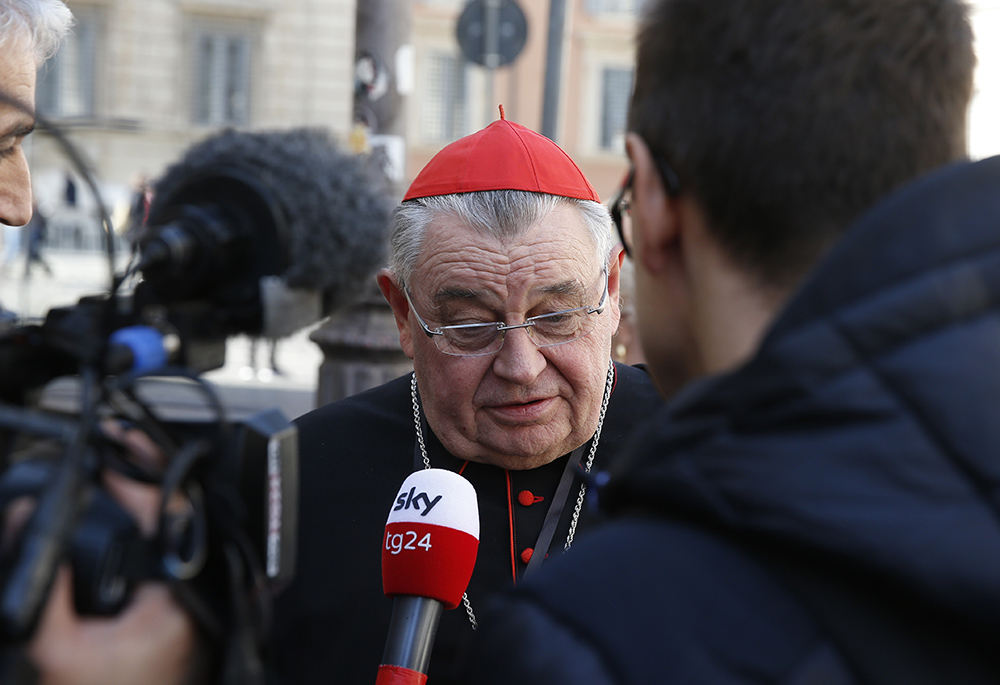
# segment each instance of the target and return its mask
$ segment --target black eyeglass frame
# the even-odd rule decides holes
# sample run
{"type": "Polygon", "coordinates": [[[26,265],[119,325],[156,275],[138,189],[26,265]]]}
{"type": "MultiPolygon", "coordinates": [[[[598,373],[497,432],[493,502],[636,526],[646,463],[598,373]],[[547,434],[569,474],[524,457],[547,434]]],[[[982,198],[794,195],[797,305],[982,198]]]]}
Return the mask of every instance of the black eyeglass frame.
{"type": "MultiPolygon", "coordinates": [[[[632,257],[628,242],[625,237],[622,219],[623,212],[629,212],[629,203],[625,196],[631,191],[634,178],[634,167],[630,167],[626,177],[610,208],[611,217],[626,255],[632,257]]],[[[653,159],[668,196],[675,197],[681,193],[682,187],[679,177],[671,166],[659,154],[653,154],[653,159]]]]}

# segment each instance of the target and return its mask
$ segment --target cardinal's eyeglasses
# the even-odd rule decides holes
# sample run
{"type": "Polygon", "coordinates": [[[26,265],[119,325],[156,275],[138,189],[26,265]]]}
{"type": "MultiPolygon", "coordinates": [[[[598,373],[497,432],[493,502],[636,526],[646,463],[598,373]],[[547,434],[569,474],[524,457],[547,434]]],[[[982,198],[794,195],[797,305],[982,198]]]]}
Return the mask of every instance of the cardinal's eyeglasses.
{"type": "Polygon", "coordinates": [[[604,279],[603,293],[597,306],[583,306],[527,318],[524,323],[511,325],[501,322],[488,322],[450,325],[431,329],[414,307],[408,291],[404,287],[404,292],[410,307],[424,332],[435,341],[437,348],[443,353],[454,356],[483,356],[496,353],[502,348],[507,331],[523,328],[537,347],[542,348],[560,345],[583,338],[593,331],[598,321],[595,315],[600,315],[605,309],[609,294],[609,280],[607,266],[602,271],[604,279]]]}

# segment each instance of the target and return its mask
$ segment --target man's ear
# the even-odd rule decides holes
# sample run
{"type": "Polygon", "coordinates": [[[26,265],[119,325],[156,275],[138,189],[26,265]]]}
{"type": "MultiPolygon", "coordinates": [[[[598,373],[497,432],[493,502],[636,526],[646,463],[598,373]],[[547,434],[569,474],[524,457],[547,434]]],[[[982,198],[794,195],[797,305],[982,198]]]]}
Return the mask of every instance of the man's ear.
{"type": "Polygon", "coordinates": [[[653,157],[644,140],[635,133],[628,133],[626,140],[626,148],[634,169],[631,204],[632,224],[632,239],[636,259],[651,273],[656,273],[676,259],[682,228],[680,208],[678,200],[667,193],[653,157]]]}
{"type": "Polygon", "coordinates": [[[409,316],[409,303],[404,293],[398,284],[395,275],[391,270],[384,268],[377,275],[377,282],[382,293],[392,310],[399,334],[400,344],[405,355],[412,360],[414,358],[413,349],[412,331],[410,327],[409,316]]]}
{"type": "Polygon", "coordinates": [[[621,288],[621,268],[625,258],[625,252],[619,245],[613,252],[608,263],[608,293],[609,303],[620,319],[621,314],[620,308],[621,288]]]}

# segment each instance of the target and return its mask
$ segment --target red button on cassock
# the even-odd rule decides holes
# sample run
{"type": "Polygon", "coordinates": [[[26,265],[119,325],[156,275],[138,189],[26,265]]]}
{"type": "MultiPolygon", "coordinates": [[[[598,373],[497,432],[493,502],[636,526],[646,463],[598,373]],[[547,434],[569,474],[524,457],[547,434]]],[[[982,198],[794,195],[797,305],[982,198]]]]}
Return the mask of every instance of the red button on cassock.
{"type": "Polygon", "coordinates": [[[518,493],[517,499],[520,505],[527,507],[544,500],[544,497],[536,496],[529,490],[523,490],[518,493]]]}

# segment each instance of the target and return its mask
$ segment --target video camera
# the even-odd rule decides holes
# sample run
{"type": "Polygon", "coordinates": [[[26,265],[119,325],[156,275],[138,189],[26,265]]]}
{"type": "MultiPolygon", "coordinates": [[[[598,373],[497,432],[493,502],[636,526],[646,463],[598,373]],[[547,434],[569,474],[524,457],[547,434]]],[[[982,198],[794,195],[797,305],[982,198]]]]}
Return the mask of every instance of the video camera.
{"type": "MultiPolygon", "coordinates": [[[[24,497],[35,502],[33,514],[0,558],[0,632],[6,641],[22,642],[31,638],[60,562],[72,563],[76,608],[79,614],[114,615],[127,604],[133,584],[152,577],[166,582],[208,635],[220,641],[231,682],[250,682],[260,677],[260,663],[231,663],[258,659],[267,625],[270,598],[294,573],[298,476],[297,430],[274,408],[232,421],[213,387],[199,375],[224,363],[226,339],[238,333],[277,338],[318,319],[346,301],[349,287],[381,263],[390,209],[380,185],[357,158],[340,154],[322,131],[298,129],[265,133],[225,131],[191,148],[157,183],[146,223],[138,234],[132,266],[113,278],[109,291],[48,312],[41,323],[9,325],[0,334],[0,513],[24,497]],[[143,538],[135,522],[100,485],[107,469],[161,488],[162,502],[156,537],[143,538]],[[125,430],[139,429],[166,454],[166,467],[155,471],[133,463],[107,429],[109,420],[125,430]],[[171,416],[170,404],[183,393],[186,416],[171,416]]],[[[114,263],[112,227],[90,174],[67,141],[62,141],[97,198],[108,240],[109,263],[114,263]]]]}

